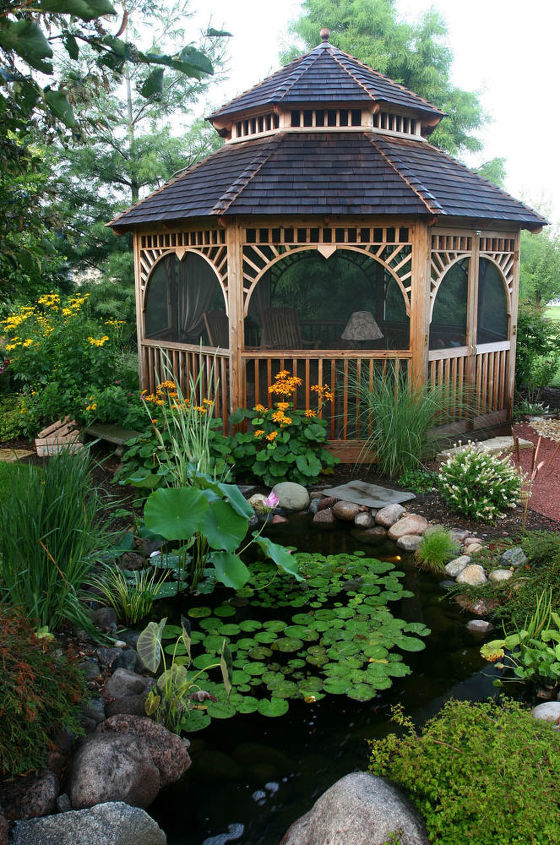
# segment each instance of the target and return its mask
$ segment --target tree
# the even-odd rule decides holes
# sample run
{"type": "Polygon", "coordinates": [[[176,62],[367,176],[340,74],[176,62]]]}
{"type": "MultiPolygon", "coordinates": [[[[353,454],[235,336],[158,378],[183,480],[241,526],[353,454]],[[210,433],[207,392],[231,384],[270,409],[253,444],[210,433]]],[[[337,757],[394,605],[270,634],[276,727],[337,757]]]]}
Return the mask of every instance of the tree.
{"type": "Polygon", "coordinates": [[[547,229],[536,235],[524,231],[521,235],[521,250],[520,283],[521,298],[527,302],[534,304],[539,309],[544,307],[550,300],[560,297],[560,237],[552,231],[547,229]]]}
{"type": "MultiPolygon", "coordinates": [[[[481,149],[481,142],[473,133],[486,121],[477,95],[454,87],[450,80],[452,53],[445,43],[446,27],[440,15],[432,9],[425,13],[418,24],[410,24],[398,20],[395,0],[303,0],[303,15],[291,25],[291,32],[304,41],[309,50],[317,45],[320,29],[325,26],[331,30],[330,43],[417,93],[444,111],[448,115],[429,137],[431,142],[454,155],[481,149]]],[[[293,59],[300,51],[294,47],[282,57],[285,62],[293,59]]]]}

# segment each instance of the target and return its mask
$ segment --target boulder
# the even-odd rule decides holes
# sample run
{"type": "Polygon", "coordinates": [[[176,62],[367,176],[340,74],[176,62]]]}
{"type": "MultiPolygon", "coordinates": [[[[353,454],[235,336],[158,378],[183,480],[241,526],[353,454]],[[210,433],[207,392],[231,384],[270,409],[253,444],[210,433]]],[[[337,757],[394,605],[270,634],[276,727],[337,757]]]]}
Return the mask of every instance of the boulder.
{"type": "Polygon", "coordinates": [[[148,746],[143,739],[129,734],[117,735],[110,733],[95,733],[82,744],[73,759],[68,784],[68,791],[74,809],[81,809],[105,802],[123,801],[134,806],[143,807],[149,806],[158,794],[161,784],[159,771],[152,759],[148,746]]]}
{"type": "Polygon", "coordinates": [[[113,671],[120,668],[125,669],[131,672],[134,672],[138,663],[138,656],[136,650],[131,648],[119,649],[120,653],[114,660],[112,666],[113,671]]]}
{"type": "Polygon", "coordinates": [[[445,570],[446,574],[453,578],[455,578],[470,564],[471,560],[470,556],[466,555],[461,555],[460,557],[456,558],[445,565],[445,570]]]}
{"type": "Polygon", "coordinates": [[[329,496],[323,496],[319,501],[317,510],[323,510],[327,508],[331,508],[334,505],[336,501],[333,497],[329,496]]]}
{"type": "Polygon", "coordinates": [[[107,703],[105,707],[105,712],[107,718],[120,714],[125,714],[138,716],[142,717],[146,715],[145,703],[148,693],[147,691],[136,695],[129,695],[118,698],[113,701],[107,703]]]}
{"type": "Polygon", "coordinates": [[[137,695],[145,692],[153,683],[153,679],[151,679],[124,668],[118,668],[107,682],[105,686],[105,694],[110,697],[116,699],[132,695],[137,695]]]}
{"type": "Polygon", "coordinates": [[[384,845],[388,842],[398,841],[402,845],[427,845],[428,840],[423,821],[410,803],[398,790],[383,779],[365,772],[357,772],[346,776],[339,780],[318,799],[310,811],[291,826],[279,845],[370,845],[384,845]]]}
{"type": "Polygon", "coordinates": [[[466,554],[471,555],[475,554],[480,551],[484,548],[482,544],[478,543],[465,543],[465,550],[466,554]]]}
{"type": "Polygon", "coordinates": [[[375,520],[373,516],[369,511],[357,513],[354,519],[354,525],[358,528],[364,529],[368,529],[372,528],[375,524],[375,520]]]}
{"type": "Polygon", "coordinates": [[[459,574],[456,579],[457,583],[472,586],[478,586],[486,583],[487,579],[483,567],[477,564],[468,564],[459,574]]]}
{"type": "Polygon", "coordinates": [[[487,601],[481,598],[474,600],[470,599],[467,595],[461,594],[454,597],[461,608],[480,617],[485,616],[492,612],[497,607],[498,602],[494,600],[487,601]]]}
{"type": "Polygon", "coordinates": [[[460,529],[454,528],[450,532],[453,540],[457,543],[462,544],[468,535],[469,537],[469,532],[464,529],[460,529]]]}
{"type": "Polygon", "coordinates": [[[385,528],[389,528],[399,520],[403,514],[405,510],[400,504],[390,504],[378,510],[375,516],[375,520],[377,524],[385,528]]]}
{"type": "Polygon", "coordinates": [[[560,701],[548,701],[540,704],[534,707],[531,712],[534,718],[552,723],[556,726],[560,728],[560,701]]]}
{"type": "Polygon", "coordinates": [[[0,815],[0,845],[8,845],[9,839],[9,825],[8,821],[4,815],[0,815]]]}
{"type": "Polygon", "coordinates": [[[139,570],[143,569],[146,563],[144,556],[138,552],[125,552],[117,561],[119,568],[129,570],[139,570]]]}
{"type": "Polygon", "coordinates": [[[397,540],[397,547],[406,552],[413,552],[419,549],[422,543],[422,536],[418,534],[408,534],[401,537],[397,540]]]}
{"type": "Polygon", "coordinates": [[[334,524],[336,520],[333,513],[331,508],[327,508],[323,510],[320,510],[314,515],[313,520],[313,524],[321,524],[325,525],[330,524],[334,524]]]}
{"type": "Polygon", "coordinates": [[[11,781],[4,782],[0,788],[0,806],[4,815],[9,819],[26,819],[44,816],[54,812],[59,791],[59,781],[57,775],[48,768],[38,774],[34,773],[11,781]]]}
{"type": "Polygon", "coordinates": [[[159,771],[161,788],[178,780],[190,766],[191,760],[187,750],[189,744],[175,734],[146,716],[140,717],[133,715],[119,714],[109,718],[98,727],[97,733],[130,734],[140,738],[146,743],[153,761],[159,771]]]}
{"type": "Polygon", "coordinates": [[[360,541],[369,545],[376,545],[382,542],[386,538],[387,534],[386,529],[379,525],[377,525],[370,529],[366,529],[355,535],[360,541]]]}
{"type": "Polygon", "coordinates": [[[428,527],[428,521],[422,516],[414,514],[408,514],[400,519],[389,528],[388,533],[389,538],[396,540],[405,535],[410,534],[423,535],[428,527]]]}
{"type": "Polygon", "coordinates": [[[516,547],[506,550],[501,556],[500,561],[503,566],[508,567],[512,566],[516,567],[525,564],[528,558],[521,547],[516,547]]]}
{"type": "Polygon", "coordinates": [[[489,574],[489,580],[496,582],[504,582],[508,580],[513,576],[513,572],[509,569],[505,569],[497,568],[499,569],[492,570],[489,574]]]}
{"type": "Polygon", "coordinates": [[[250,506],[254,509],[262,509],[268,507],[267,502],[267,497],[263,494],[259,493],[255,493],[249,498],[248,502],[250,506]]]}
{"type": "Polygon", "coordinates": [[[166,845],[167,839],[165,834],[157,824],[145,811],[122,802],[101,803],[89,809],[66,812],[40,819],[17,823],[12,836],[12,845],[166,845]]]}
{"type": "Polygon", "coordinates": [[[104,607],[100,607],[93,612],[92,619],[93,624],[100,630],[107,632],[116,630],[118,619],[116,611],[112,608],[104,607]]]}
{"type": "Polygon", "coordinates": [[[310,500],[308,490],[303,486],[293,482],[280,482],[273,487],[273,491],[279,501],[279,507],[289,511],[302,511],[308,508],[310,500]]]}
{"type": "Polygon", "coordinates": [[[472,633],[479,634],[484,634],[488,633],[492,630],[494,626],[489,621],[480,619],[475,619],[469,621],[466,626],[467,630],[472,633]]]}
{"type": "Polygon", "coordinates": [[[341,500],[335,503],[332,509],[336,518],[343,521],[353,521],[357,515],[361,511],[360,506],[361,505],[341,500]]]}
{"type": "Polygon", "coordinates": [[[105,710],[104,701],[100,698],[92,698],[83,709],[83,714],[93,720],[97,723],[102,722],[105,718],[105,710]]]}
{"type": "Polygon", "coordinates": [[[483,545],[484,544],[484,540],[483,539],[476,536],[471,535],[467,535],[464,539],[464,545],[468,545],[475,544],[483,545]]]}

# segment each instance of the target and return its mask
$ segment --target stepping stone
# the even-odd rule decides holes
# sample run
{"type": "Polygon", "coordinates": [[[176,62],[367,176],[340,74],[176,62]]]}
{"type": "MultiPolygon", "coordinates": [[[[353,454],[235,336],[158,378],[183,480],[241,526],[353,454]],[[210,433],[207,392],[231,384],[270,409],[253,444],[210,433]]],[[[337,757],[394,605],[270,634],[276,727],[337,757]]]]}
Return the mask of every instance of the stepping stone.
{"type": "MultiPolygon", "coordinates": [[[[504,454],[513,452],[515,448],[514,439],[512,436],[500,436],[476,443],[477,447],[482,451],[495,455],[504,454]]],[[[464,444],[444,450],[437,454],[436,459],[439,461],[444,461],[467,448],[466,444],[464,444]]],[[[528,440],[519,438],[519,449],[521,450],[534,448],[534,444],[528,440]]]]}
{"type": "Polygon", "coordinates": [[[401,503],[416,498],[413,493],[389,489],[380,486],[357,480],[332,488],[323,491],[324,495],[373,508],[382,508],[388,504],[401,503]]]}
{"type": "Polygon", "coordinates": [[[17,462],[34,455],[33,450],[23,449],[12,449],[4,448],[0,450],[0,462],[17,462]]]}

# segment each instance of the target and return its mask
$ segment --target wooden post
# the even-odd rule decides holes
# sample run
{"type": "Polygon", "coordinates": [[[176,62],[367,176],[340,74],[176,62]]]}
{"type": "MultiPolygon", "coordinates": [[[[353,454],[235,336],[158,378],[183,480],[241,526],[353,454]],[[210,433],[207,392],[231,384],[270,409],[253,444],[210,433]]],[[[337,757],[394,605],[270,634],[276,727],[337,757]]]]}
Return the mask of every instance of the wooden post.
{"type": "Polygon", "coordinates": [[[230,364],[229,373],[230,391],[229,395],[230,407],[230,413],[243,406],[243,385],[241,352],[243,348],[244,334],[243,295],[243,264],[241,230],[236,220],[227,223],[226,234],[228,279],[229,346],[230,350],[230,364]]]}
{"type": "MultiPolygon", "coordinates": [[[[468,356],[466,362],[465,380],[470,389],[474,394],[476,386],[476,359],[477,337],[478,297],[479,255],[479,232],[474,232],[472,239],[472,248],[469,261],[467,307],[466,344],[468,348],[468,356]]],[[[474,418],[476,414],[476,410],[483,397],[473,396],[475,406],[468,415],[467,425],[470,430],[474,427],[474,418]]]]}
{"type": "Polygon", "coordinates": [[[515,235],[514,254],[513,279],[511,289],[510,320],[509,337],[510,341],[509,362],[508,371],[506,375],[506,387],[504,401],[504,406],[508,413],[508,418],[513,420],[513,408],[515,392],[515,373],[516,355],[517,327],[519,296],[520,262],[520,231],[518,230],[515,235]]]}
{"type": "Polygon", "coordinates": [[[429,266],[431,233],[427,223],[416,223],[413,228],[411,293],[410,338],[412,358],[412,384],[416,387],[422,386],[428,380],[428,357],[430,282],[429,266]]]}
{"type": "Polygon", "coordinates": [[[147,379],[148,374],[144,372],[144,359],[142,343],[144,336],[144,307],[143,294],[141,282],[140,249],[141,241],[141,233],[133,232],[133,250],[136,306],[137,341],[138,355],[139,383],[141,388],[148,388],[147,379]]]}

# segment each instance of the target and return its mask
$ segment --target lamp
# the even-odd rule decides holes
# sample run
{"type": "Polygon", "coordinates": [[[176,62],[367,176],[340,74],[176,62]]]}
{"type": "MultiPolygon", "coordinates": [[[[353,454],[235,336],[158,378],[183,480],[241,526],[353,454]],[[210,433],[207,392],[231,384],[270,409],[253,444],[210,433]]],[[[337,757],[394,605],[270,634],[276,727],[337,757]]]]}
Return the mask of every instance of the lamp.
{"type": "Polygon", "coordinates": [[[371,341],[383,338],[383,334],[370,311],[358,311],[351,314],[341,336],[342,340],[358,342],[361,341],[371,341]]]}

